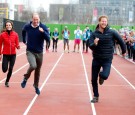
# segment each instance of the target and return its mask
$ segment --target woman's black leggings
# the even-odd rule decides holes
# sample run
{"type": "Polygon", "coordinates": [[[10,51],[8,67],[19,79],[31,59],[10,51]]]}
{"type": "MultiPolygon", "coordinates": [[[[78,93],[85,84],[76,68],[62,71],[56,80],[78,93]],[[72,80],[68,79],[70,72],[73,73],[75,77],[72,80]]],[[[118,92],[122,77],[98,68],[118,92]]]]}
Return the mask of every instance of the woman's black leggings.
{"type": "Polygon", "coordinates": [[[53,50],[56,49],[57,51],[57,49],[58,37],[56,40],[53,38],[52,37],[53,43],[53,50]]]}
{"type": "Polygon", "coordinates": [[[46,50],[48,50],[50,46],[50,40],[46,41],[46,50]]]}
{"type": "Polygon", "coordinates": [[[9,82],[10,78],[12,74],[12,72],[15,62],[16,58],[16,54],[10,55],[5,55],[4,53],[2,63],[2,70],[4,73],[7,72],[8,69],[8,71],[6,81],[7,82],[9,82]]]}

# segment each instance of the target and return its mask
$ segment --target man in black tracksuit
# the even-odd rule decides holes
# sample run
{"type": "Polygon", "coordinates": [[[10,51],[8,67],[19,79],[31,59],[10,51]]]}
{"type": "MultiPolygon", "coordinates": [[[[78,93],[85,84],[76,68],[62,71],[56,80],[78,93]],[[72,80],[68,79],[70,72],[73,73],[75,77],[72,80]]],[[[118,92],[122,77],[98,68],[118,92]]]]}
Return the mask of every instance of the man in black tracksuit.
{"type": "Polygon", "coordinates": [[[97,84],[98,77],[99,75],[99,84],[102,85],[105,79],[106,80],[107,80],[110,73],[111,66],[113,57],[114,49],[114,44],[115,40],[117,40],[121,47],[123,56],[125,56],[126,50],[126,46],[119,34],[114,30],[110,29],[108,25],[108,20],[107,16],[100,16],[98,22],[99,20],[99,24],[98,24],[96,29],[95,32],[93,32],[90,38],[89,45],[89,46],[92,51],[93,56],[92,65],[92,85],[93,89],[94,97],[91,101],[93,103],[98,102],[99,95],[98,88],[98,82],[97,84]],[[100,71],[100,69],[102,66],[102,71],[100,71]]]}

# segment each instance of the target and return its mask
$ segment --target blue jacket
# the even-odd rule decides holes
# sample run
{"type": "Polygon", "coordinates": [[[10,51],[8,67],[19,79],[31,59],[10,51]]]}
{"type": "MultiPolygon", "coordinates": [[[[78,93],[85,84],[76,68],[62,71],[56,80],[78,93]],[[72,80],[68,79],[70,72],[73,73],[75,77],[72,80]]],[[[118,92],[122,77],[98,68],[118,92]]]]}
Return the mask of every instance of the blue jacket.
{"type": "MultiPolygon", "coordinates": [[[[123,40],[118,33],[119,32],[115,32],[117,31],[111,29],[107,26],[102,34],[97,28],[92,34],[89,41],[89,46],[92,51],[94,59],[95,58],[113,58],[114,49],[114,45],[116,39],[117,41],[120,45],[122,50],[122,54],[124,54],[126,51],[126,46],[123,40]],[[94,43],[94,40],[95,38],[99,38],[99,41],[97,47],[94,43]]],[[[98,26],[97,27],[98,29],[98,26]]]]}
{"type": "Polygon", "coordinates": [[[33,22],[29,22],[31,23],[28,23],[25,25],[24,26],[22,30],[23,43],[27,44],[27,50],[35,53],[41,53],[43,52],[44,40],[50,41],[48,40],[50,40],[50,36],[47,28],[44,24],[40,23],[38,27],[34,28],[31,26],[31,24],[33,22]],[[40,32],[39,29],[39,27],[43,28],[44,32],[40,32]]]}
{"type": "Polygon", "coordinates": [[[91,33],[92,35],[92,30],[88,29],[86,32],[86,36],[87,40],[90,39],[91,33]]]}

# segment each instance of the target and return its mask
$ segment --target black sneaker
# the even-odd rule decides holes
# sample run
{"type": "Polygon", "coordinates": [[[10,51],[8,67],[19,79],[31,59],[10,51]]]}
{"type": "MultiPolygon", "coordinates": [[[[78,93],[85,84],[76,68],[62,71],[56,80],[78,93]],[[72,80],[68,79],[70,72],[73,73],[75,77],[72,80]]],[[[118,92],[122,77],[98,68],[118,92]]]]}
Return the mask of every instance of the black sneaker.
{"type": "Polygon", "coordinates": [[[24,79],[21,84],[21,87],[24,88],[25,88],[27,81],[25,78],[24,79]]]}
{"type": "Polygon", "coordinates": [[[101,86],[104,82],[104,79],[100,77],[99,78],[99,83],[101,86]]]}
{"type": "Polygon", "coordinates": [[[40,91],[39,88],[35,88],[35,90],[36,94],[40,95],[40,91]]]}
{"type": "Polygon", "coordinates": [[[98,97],[93,97],[93,100],[92,98],[91,103],[94,103],[98,102],[98,97]]]}
{"type": "Polygon", "coordinates": [[[9,86],[8,82],[5,82],[5,87],[9,87],[9,86]]]}
{"type": "Polygon", "coordinates": [[[33,86],[35,89],[36,94],[39,95],[40,95],[40,91],[38,87],[36,87],[33,83],[33,86]]]}

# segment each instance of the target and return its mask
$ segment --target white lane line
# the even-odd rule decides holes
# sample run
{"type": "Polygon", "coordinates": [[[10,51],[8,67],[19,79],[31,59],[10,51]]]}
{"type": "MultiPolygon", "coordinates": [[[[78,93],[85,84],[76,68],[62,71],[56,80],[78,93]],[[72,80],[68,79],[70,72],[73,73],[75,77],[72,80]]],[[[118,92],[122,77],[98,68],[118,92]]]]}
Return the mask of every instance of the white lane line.
{"type": "MultiPolygon", "coordinates": [[[[81,50],[81,55],[84,69],[85,75],[86,80],[88,89],[89,97],[90,100],[92,100],[92,93],[90,92],[92,92],[90,88],[88,76],[85,64],[84,58],[81,50]]],[[[95,108],[94,103],[91,103],[91,104],[93,115],[96,115],[96,111],[95,108]]]]}
{"type": "MultiPolygon", "coordinates": [[[[23,66],[22,66],[18,69],[11,74],[13,75],[22,69],[26,67],[29,63],[27,63],[23,66]]],[[[0,83],[1,83],[7,79],[5,78],[1,80],[0,83]]],[[[24,53],[19,54],[19,56],[25,53],[27,52],[22,52],[24,53]]]]}
{"type": "MultiPolygon", "coordinates": [[[[27,62],[26,64],[18,69],[11,74],[13,75],[19,71],[24,68],[29,64],[27,62]]],[[[1,84],[4,80],[5,81],[6,78],[5,78],[1,80],[0,82],[1,84]]]]}
{"type": "MultiPolygon", "coordinates": [[[[24,52],[17,54],[17,57],[22,55],[27,53],[26,52],[25,50],[24,52]]],[[[1,64],[3,62],[1,61],[0,61],[1,64]]]]}
{"type": "MultiPolygon", "coordinates": [[[[76,86],[86,86],[88,84],[80,84],[68,83],[48,83],[45,85],[63,85],[76,86]]],[[[129,87],[129,85],[103,85],[103,87],[129,87]]],[[[91,85],[90,83],[89,85],[91,85]]],[[[32,83],[31,82],[31,84],[32,84],[32,83]]]]}
{"type": "Polygon", "coordinates": [[[112,65],[111,64],[112,68],[124,79],[135,91],[135,86],[130,83],[118,70],[112,65]]]}
{"type": "Polygon", "coordinates": [[[17,54],[17,57],[22,55],[27,53],[26,52],[25,50],[24,52],[23,52],[19,54],[17,54]]]}
{"type": "Polygon", "coordinates": [[[135,61],[134,63],[133,59],[128,59],[128,57],[123,57],[122,55],[118,54],[117,55],[119,56],[132,63],[135,64],[135,61]]]}
{"type": "MultiPolygon", "coordinates": [[[[72,86],[86,86],[88,84],[81,84],[67,83],[46,83],[46,85],[59,85],[72,86]]],[[[130,87],[128,84],[126,85],[103,85],[103,87],[130,87]]],[[[20,82],[9,82],[12,84],[20,84],[20,82]]],[[[26,84],[33,85],[33,82],[30,82],[26,84]]],[[[41,81],[40,84],[42,84],[41,81]]],[[[3,81],[2,83],[4,83],[3,81]]],[[[90,83],[89,85],[91,85],[90,83]]]]}
{"type": "MultiPolygon", "coordinates": [[[[26,67],[29,63],[26,63],[26,64],[17,70],[12,73],[12,75],[13,75],[22,69],[26,67]]],[[[1,83],[6,80],[6,77],[0,81],[0,83],[1,83]]],[[[22,53],[17,55],[17,56],[20,55],[19,56],[27,52],[25,51],[26,52],[22,52],[22,53]]],[[[62,41],[58,43],[58,45],[61,44],[62,41]]],[[[47,52],[45,51],[42,53],[45,54],[47,52]]],[[[1,61],[0,63],[2,63],[1,61]]]]}
{"type": "Polygon", "coordinates": [[[21,46],[21,50],[23,48],[26,48],[26,44],[25,46],[21,46]]]}
{"type": "Polygon", "coordinates": [[[45,85],[63,85],[76,86],[86,86],[86,84],[80,84],[68,83],[48,83],[45,85]]]}
{"type": "MultiPolygon", "coordinates": [[[[63,52],[55,64],[52,69],[49,73],[45,80],[40,88],[40,90],[41,92],[43,88],[46,84],[46,83],[50,77],[57,65],[61,59],[63,55],[63,52]]],[[[36,100],[38,96],[37,93],[32,100],[27,108],[23,114],[23,115],[27,115],[32,106],[36,100]]]]}
{"type": "MultiPolygon", "coordinates": [[[[27,53],[26,52],[25,50],[24,52],[17,54],[17,57],[22,55],[27,53]]],[[[59,44],[58,45],[62,43],[62,41],[61,41],[57,43],[59,44]]],[[[2,60],[0,60],[0,65],[2,62],[2,60]]],[[[45,51],[44,51],[43,54],[47,52],[45,51]]],[[[26,46],[22,46],[25,48],[26,48],[26,46]]],[[[53,48],[48,49],[51,50],[53,48]]]]}

